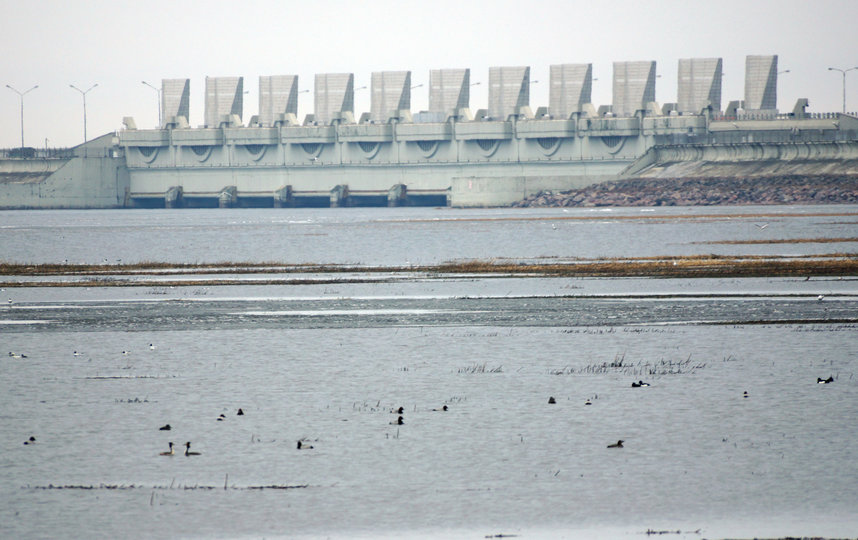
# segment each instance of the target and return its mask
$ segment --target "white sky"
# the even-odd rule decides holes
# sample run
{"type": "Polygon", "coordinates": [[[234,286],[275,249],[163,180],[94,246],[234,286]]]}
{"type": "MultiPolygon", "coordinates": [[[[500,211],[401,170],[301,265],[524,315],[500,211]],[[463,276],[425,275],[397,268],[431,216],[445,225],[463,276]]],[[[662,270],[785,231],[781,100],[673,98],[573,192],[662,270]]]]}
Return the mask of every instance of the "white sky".
{"type": "MultiPolygon", "coordinates": [[[[143,80],[160,87],[161,78],[191,78],[191,126],[203,124],[205,76],[243,76],[245,82],[244,123],[258,110],[258,76],[297,73],[300,88],[312,91],[299,96],[299,120],[312,111],[313,76],[317,73],[354,72],[356,87],[370,85],[371,71],[412,70],[412,85],[425,84],[411,93],[414,113],[428,106],[428,70],[442,68],[470,68],[472,81],[471,110],[487,107],[487,82],[489,66],[531,65],[531,109],[548,105],[549,65],[561,63],[593,63],[593,100],[596,105],[611,103],[612,61],[656,60],[658,74],[656,98],[659,103],[675,102],[678,58],[721,57],[724,61],[722,108],[729,100],[743,99],[745,55],[778,54],[780,70],[791,70],[779,78],[778,107],[789,111],[798,97],[808,97],[811,112],[840,111],[842,106],[842,76],[826,67],[858,67],[858,0],[586,0],[301,0],[128,1],[124,0],[0,0],[0,149],[21,145],[19,97],[4,85],[23,91],[39,86],[23,98],[26,146],[69,146],[83,142],[83,98],[69,84],[84,90],[98,83],[86,96],[88,138],[120,129],[123,116],[134,117],[139,128],[153,128],[157,120],[157,94],[143,80]]],[[[858,69],[847,76],[847,109],[858,110],[858,69]]],[[[369,109],[369,89],[356,92],[356,116],[369,109]]]]}

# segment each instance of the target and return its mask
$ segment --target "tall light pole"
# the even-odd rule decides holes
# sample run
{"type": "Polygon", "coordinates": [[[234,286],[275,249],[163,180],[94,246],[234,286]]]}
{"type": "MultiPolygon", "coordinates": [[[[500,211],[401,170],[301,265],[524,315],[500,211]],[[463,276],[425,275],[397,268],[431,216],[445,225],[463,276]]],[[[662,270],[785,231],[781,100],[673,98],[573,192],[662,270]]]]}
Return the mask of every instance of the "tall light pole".
{"type": "Polygon", "coordinates": [[[81,93],[83,99],[83,103],[84,123],[83,122],[84,130],[84,143],[88,142],[87,141],[86,116],[86,94],[93,89],[99,85],[96,83],[85,91],[81,90],[73,85],[71,83],[69,86],[74,89],[81,93]]]}
{"type": "Polygon", "coordinates": [[[845,115],[846,111],[846,75],[849,71],[858,70],[858,66],[846,69],[842,69],[830,67],[827,69],[830,71],[839,71],[842,75],[843,109],[842,111],[845,115]]]}
{"type": "Polygon", "coordinates": [[[13,91],[19,95],[20,103],[21,130],[21,148],[24,148],[24,125],[23,118],[24,120],[23,105],[23,99],[24,95],[39,87],[36,85],[22,93],[16,89],[11,86],[7,84],[6,87],[13,91]]]}
{"type": "Polygon", "coordinates": [[[156,91],[157,95],[158,105],[158,123],[157,128],[160,129],[162,125],[161,102],[161,89],[160,89],[145,81],[142,81],[142,85],[143,84],[151,88],[156,91]]]}

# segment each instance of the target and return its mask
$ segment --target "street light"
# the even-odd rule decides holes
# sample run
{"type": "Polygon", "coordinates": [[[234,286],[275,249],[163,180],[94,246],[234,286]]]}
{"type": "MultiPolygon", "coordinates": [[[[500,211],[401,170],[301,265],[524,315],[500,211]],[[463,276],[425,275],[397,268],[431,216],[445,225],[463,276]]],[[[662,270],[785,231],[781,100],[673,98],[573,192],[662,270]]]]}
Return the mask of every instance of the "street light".
{"type": "Polygon", "coordinates": [[[142,84],[146,85],[156,91],[157,95],[158,105],[158,129],[162,125],[161,104],[161,89],[160,89],[145,81],[142,81],[142,84]]]}
{"type": "Polygon", "coordinates": [[[23,93],[19,91],[11,86],[7,84],[6,87],[18,94],[20,99],[20,106],[21,128],[21,148],[24,149],[24,125],[23,120],[24,116],[23,111],[23,99],[24,95],[37,88],[38,88],[38,84],[23,93]]]}
{"type": "Polygon", "coordinates": [[[842,111],[845,115],[846,111],[846,75],[849,71],[858,70],[858,66],[850,68],[844,70],[844,69],[829,67],[828,68],[829,71],[836,71],[841,72],[842,76],[843,100],[843,109],[842,111]]]}
{"type": "Polygon", "coordinates": [[[83,99],[84,127],[84,143],[88,142],[87,141],[86,118],[86,94],[93,89],[99,85],[96,83],[85,91],[81,90],[73,85],[71,83],[69,86],[74,89],[81,93],[83,99]]]}

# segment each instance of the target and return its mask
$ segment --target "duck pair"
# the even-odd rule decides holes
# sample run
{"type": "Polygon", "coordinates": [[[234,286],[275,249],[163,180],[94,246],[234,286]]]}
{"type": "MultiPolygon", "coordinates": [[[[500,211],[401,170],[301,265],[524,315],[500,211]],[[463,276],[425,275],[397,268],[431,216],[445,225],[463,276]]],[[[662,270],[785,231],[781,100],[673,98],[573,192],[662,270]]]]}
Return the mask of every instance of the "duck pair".
{"type": "MultiPolygon", "coordinates": [[[[186,441],[185,445],[186,449],[184,453],[185,456],[198,456],[202,454],[195,451],[190,451],[191,443],[186,441]]],[[[171,456],[175,454],[174,450],[174,446],[173,442],[169,442],[169,451],[162,452],[158,455],[165,456],[171,456]]]]}
{"type": "Polygon", "coordinates": [[[818,384],[829,384],[833,382],[834,380],[833,376],[830,376],[826,379],[818,378],[817,381],[818,384]]]}

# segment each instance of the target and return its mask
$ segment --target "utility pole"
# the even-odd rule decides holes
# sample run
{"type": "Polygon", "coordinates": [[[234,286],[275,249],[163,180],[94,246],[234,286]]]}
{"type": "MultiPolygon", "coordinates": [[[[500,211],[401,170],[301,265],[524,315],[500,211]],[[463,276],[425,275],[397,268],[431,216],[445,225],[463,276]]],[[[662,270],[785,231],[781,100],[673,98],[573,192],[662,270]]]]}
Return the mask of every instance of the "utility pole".
{"type": "Polygon", "coordinates": [[[24,124],[23,99],[24,95],[39,87],[36,85],[22,93],[16,89],[11,86],[7,84],[6,87],[13,91],[19,95],[20,103],[21,132],[21,143],[22,153],[25,146],[24,141],[24,124]]]}
{"type": "Polygon", "coordinates": [[[74,89],[81,93],[83,100],[83,110],[84,120],[83,124],[84,130],[84,143],[88,142],[87,141],[86,116],[86,94],[93,89],[99,85],[96,83],[85,91],[81,90],[78,88],[71,84],[69,86],[74,89]]]}

